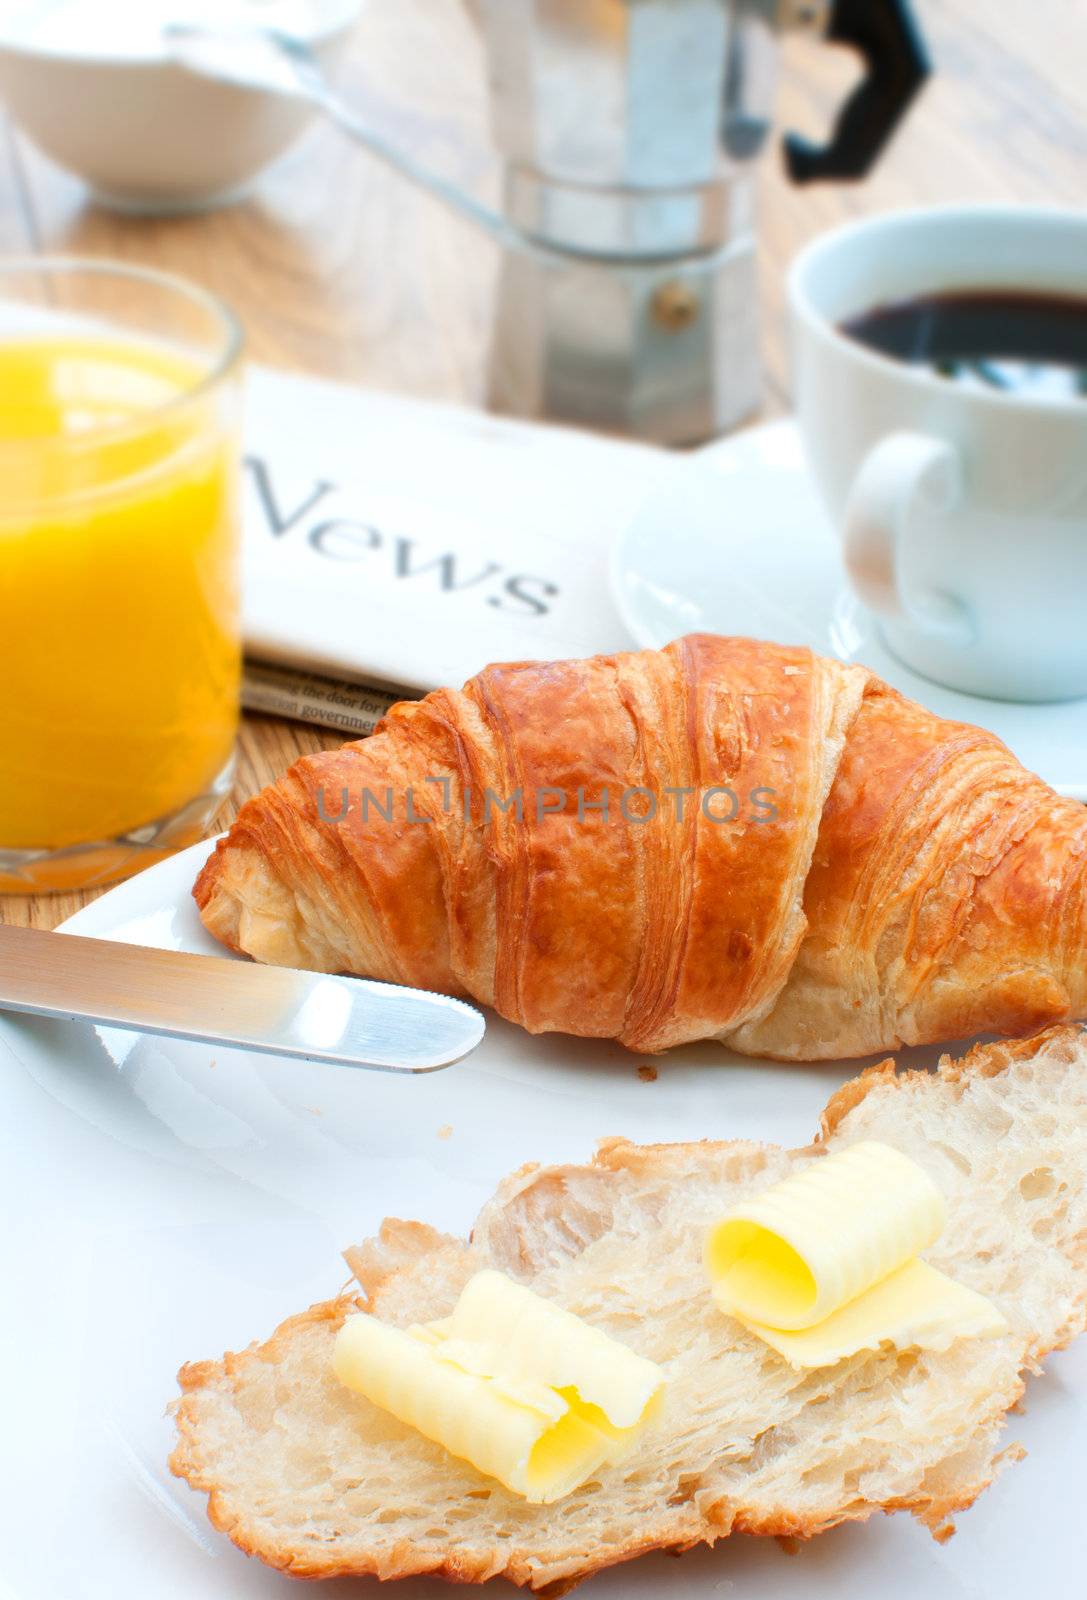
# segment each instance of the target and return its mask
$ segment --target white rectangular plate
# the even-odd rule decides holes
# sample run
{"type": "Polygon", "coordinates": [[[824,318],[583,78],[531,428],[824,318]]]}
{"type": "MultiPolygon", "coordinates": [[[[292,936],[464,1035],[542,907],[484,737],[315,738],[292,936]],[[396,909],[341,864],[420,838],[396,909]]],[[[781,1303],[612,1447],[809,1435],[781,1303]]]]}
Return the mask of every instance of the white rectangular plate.
{"type": "MultiPolygon", "coordinates": [[[[376,1230],[385,1214],[416,1217],[464,1232],[500,1177],[524,1161],[584,1160],[601,1136],[620,1134],[639,1140],[745,1137],[807,1143],[829,1094],[859,1068],[757,1065],[710,1045],[683,1049],[658,1062],[656,1082],[639,1078],[640,1059],[611,1044],[530,1036],[493,1018],[481,1050],[443,1073],[406,1079],[240,1054],[213,1054],[204,1046],[33,1019],[0,1018],[0,1166],[6,1210],[0,1245],[3,1408],[0,1459],[0,1600],[298,1600],[300,1587],[245,1558],[207,1524],[203,1499],[167,1473],[173,1428],[164,1415],[180,1364],[265,1337],[284,1316],[335,1293],[347,1278],[339,1250],[376,1230]]],[[[790,1558],[774,1542],[738,1537],[675,1561],[659,1555],[615,1569],[585,1585],[586,1600],[826,1600],[1021,1600],[1034,1592],[1061,1599],[1079,1592],[1086,1555],[1082,1493],[1087,1477],[1087,1341],[1050,1361],[1007,1434],[1029,1448],[940,1547],[909,1517],[881,1518],[823,1536],[790,1558]]],[[[188,891],[209,845],[201,845],[117,888],[71,919],[71,931],[163,947],[215,951],[198,922],[188,891]]],[[[416,1580],[383,1592],[391,1600],[450,1600],[448,1585],[416,1580]]],[[[376,1583],[333,1582],[320,1588],[321,1600],[358,1600],[379,1593],[376,1583]]]]}

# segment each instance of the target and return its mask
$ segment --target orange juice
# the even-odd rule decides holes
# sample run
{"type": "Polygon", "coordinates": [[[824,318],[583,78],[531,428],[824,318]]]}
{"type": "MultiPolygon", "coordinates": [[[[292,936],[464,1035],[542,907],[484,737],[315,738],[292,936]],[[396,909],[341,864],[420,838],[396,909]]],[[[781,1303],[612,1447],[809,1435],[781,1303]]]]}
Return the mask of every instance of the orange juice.
{"type": "Polygon", "coordinates": [[[238,536],[236,419],[196,362],[170,346],[120,334],[74,331],[0,341],[0,582],[3,685],[0,697],[0,851],[48,850],[125,835],[163,820],[208,789],[229,760],[235,735],[240,672],[236,565],[238,536]]]}

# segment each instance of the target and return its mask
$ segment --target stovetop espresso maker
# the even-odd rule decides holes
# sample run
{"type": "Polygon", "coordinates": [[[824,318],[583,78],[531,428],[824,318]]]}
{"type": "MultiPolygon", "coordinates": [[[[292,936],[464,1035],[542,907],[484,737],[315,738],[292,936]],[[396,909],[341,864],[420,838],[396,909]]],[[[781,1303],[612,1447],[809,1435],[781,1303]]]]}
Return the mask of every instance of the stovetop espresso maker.
{"type": "Polygon", "coordinates": [[[828,143],[820,146],[786,133],[783,154],[792,180],[856,179],[869,170],[929,70],[906,0],[469,0],[486,42],[493,135],[504,162],[503,216],[516,235],[502,265],[491,354],[490,399],[499,410],[589,424],[668,444],[698,442],[730,428],[757,405],[760,383],[754,237],[753,164],[770,140],[777,34],[801,28],[860,51],[866,73],[841,110],[828,143]]]}
{"type": "Polygon", "coordinates": [[[800,28],[859,51],[865,68],[824,146],[787,133],[783,153],[795,182],[860,178],[873,163],[929,69],[907,0],[463,0],[481,32],[486,57],[493,139],[502,162],[502,203],[495,211],[426,168],[354,111],[330,86],[305,42],[271,28],[245,30],[244,43],[263,46],[264,54],[221,57],[230,31],[180,24],[167,30],[190,67],[246,80],[288,72],[289,90],[315,101],[359,142],[491,234],[504,248],[491,350],[490,399],[502,411],[588,424],[665,443],[692,443],[735,425],[758,402],[759,372],[752,166],[770,139],[777,35],[800,28]]]}

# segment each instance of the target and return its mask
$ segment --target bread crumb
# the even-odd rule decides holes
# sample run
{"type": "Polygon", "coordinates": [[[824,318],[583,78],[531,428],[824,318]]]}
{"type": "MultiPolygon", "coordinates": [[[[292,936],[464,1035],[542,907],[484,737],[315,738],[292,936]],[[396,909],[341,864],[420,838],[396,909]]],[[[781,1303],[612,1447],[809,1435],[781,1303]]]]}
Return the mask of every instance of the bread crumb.
{"type": "Polygon", "coordinates": [[[437,1137],[442,1140],[446,1140],[450,1138],[453,1132],[453,1128],[451,1124],[444,1124],[437,1130],[437,1137]]]}
{"type": "Polygon", "coordinates": [[[211,1058],[209,1062],[209,1069],[214,1070],[217,1064],[215,1058],[211,1058]]]}
{"type": "Polygon", "coordinates": [[[657,1081],[658,1075],[657,1070],[654,1066],[647,1064],[643,1064],[637,1068],[638,1077],[645,1082],[652,1082],[657,1081]]]}
{"type": "Polygon", "coordinates": [[[800,1549],[800,1540],[792,1535],[777,1535],[775,1541],[784,1554],[790,1556],[794,1556],[798,1554],[800,1549]]]}
{"type": "Polygon", "coordinates": [[[318,1106],[307,1106],[303,1108],[314,1116],[322,1116],[323,1112],[322,1108],[318,1106]]]}

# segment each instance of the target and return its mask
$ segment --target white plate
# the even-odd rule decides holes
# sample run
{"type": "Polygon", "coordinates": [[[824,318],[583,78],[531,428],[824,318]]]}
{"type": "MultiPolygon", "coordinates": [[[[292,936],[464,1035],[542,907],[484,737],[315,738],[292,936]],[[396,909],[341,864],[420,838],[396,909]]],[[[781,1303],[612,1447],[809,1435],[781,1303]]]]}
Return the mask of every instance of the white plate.
{"type": "MultiPolygon", "coordinates": [[[[743,1136],[806,1141],[830,1092],[857,1069],[758,1066],[704,1045],[659,1062],[657,1082],[638,1079],[638,1059],[611,1045],[530,1036],[493,1019],[483,1048],[448,1071],[409,1080],[259,1057],[70,1024],[0,1018],[0,1163],[7,1204],[0,1244],[4,1390],[0,1460],[0,1595],[6,1600],[224,1600],[301,1595],[297,1585],[244,1558],[206,1523],[203,1501],[166,1472],[173,1430],[162,1414],[182,1361],[241,1347],[293,1311],[334,1293],[346,1278],[339,1249],[373,1231],[387,1212],[463,1231],[502,1174],[527,1159],[584,1158],[607,1133],[646,1139],[743,1136]]],[[[959,1536],[942,1548],[906,1516],[824,1535],[791,1560],[772,1542],[739,1537],[676,1562],[657,1556],[605,1573],[586,1587],[593,1600],[740,1600],[916,1600],[1021,1600],[1024,1593],[1073,1594],[1084,1564],[1082,1486],[1087,1474],[1087,1344],[1053,1360],[1012,1431],[1031,1451],[961,1522],[959,1536]]],[[[70,931],[171,948],[210,950],[188,893],[208,846],[203,844],[118,887],[70,920],[70,931]]],[[[389,1591],[389,1600],[449,1600],[448,1586],[415,1580],[389,1591]]],[[[320,1589],[322,1600],[359,1600],[378,1588],[336,1582],[320,1589]]]]}
{"type": "Polygon", "coordinates": [[[887,651],[870,617],[847,586],[838,540],[806,469],[799,432],[789,419],[746,430],[691,457],[676,458],[667,480],[651,494],[613,547],[611,574],[613,594],[625,624],[641,646],[658,647],[687,632],[702,630],[804,644],[819,652],[859,662],[941,716],[980,725],[998,733],[1026,766],[1064,793],[1087,800],[1087,699],[1044,705],[1017,704],[961,694],[916,675],[887,651]]]}

